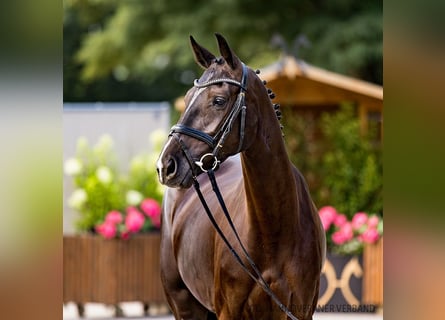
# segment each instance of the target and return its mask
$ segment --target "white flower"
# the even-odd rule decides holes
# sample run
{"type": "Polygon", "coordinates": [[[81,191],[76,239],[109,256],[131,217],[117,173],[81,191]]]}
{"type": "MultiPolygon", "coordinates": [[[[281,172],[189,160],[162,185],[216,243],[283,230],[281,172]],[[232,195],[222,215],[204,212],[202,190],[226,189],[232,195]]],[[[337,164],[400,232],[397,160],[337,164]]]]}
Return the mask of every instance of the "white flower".
{"type": "Polygon", "coordinates": [[[100,136],[98,141],[96,145],[95,146],[95,150],[99,152],[104,152],[104,153],[112,149],[112,148],[114,144],[112,137],[108,134],[104,134],[100,136]]]}
{"type": "Polygon", "coordinates": [[[129,190],[126,194],[126,201],[128,205],[135,206],[139,205],[143,199],[143,195],[139,192],[135,190],[129,190]]]}
{"type": "Polygon", "coordinates": [[[96,176],[99,181],[103,184],[108,184],[112,181],[113,177],[113,175],[111,171],[108,167],[104,166],[101,166],[96,169],[96,176]]]}
{"type": "Polygon", "coordinates": [[[166,186],[162,184],[157,180],[157,189],[156,187],[157,191],[161,194],[165,194],[164,193],[166,190],[166,186]]]}
{"type": "Polygon", "coordinates": [[[82,152],[88,149],[88,145],[89,146],[87,138],[83,136],[82,136],[77,139],[77,147],[76,147],[78,151],[82,152]]]}
{"type": "Polygon", "coordinates": [[[146,166],[146,170],[149,172],[155,171],[156,169],[156,163],[160,155],[152,153],[147,157],[146,166]]]}
{"type": "Polygon", "coordinates": [[[79,210],[82,208],[83,204],[87,201],[88,197],[88,196],[85,190],[83,189],[75,189],[68,200],[68,205],[73,208],[79,210]]]}
{"type": "Polygon", "coordinates": [[[159,129],[152,132],[149,137],[150,141],[153,145],[153,150],[157,152],[160,152],[162,148],[162,147],[165,142],[167,138],[167,134],[164,131],[164,130],[159,129]]]}
{"type": "Polygon", "coordinates": [[[66,175],[70,176],[74,176],[80,173],[81,173],[83,167],[81,162],[79,159],[75,158],[70,158],[65,162],[64,167],[64,171],[66,175]]]}
{"type": "Polygon", "coordinates": [[[140,156],[136,156],[131,160],[130,165],[130,169],[133,171],[137,171],[144,168],[145,161],[143,156],[139,155],[140,156]]]}

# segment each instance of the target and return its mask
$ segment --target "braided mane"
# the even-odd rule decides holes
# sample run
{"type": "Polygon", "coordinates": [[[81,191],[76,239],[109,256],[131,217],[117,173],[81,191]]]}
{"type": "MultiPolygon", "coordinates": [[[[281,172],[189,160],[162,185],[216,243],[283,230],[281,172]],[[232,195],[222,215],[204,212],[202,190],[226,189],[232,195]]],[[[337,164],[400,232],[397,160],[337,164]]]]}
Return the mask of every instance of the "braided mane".
{"type": "MultiPolygon", "coordinates": [[[[276,103],[273,103],[273,107],[278,120],[281,121],[282,117],[282,114],[280,110],[280,104],[276,103]]],[[[272,100],[275,98],[275,94],[273,93],[271,89],[266,87],[267,82],[266,80],[262,80],[263,85],[265,86],[270,99],[272,100]]],[[[256,74],[260,74],[260,70],[258,68],[255,72],[256,74]]],[[[283,126],[280,121],[280,127],[282,131],[284,127],[283,126]]],[[[284,137],[284,132],[283,135],[284,137]]]]}

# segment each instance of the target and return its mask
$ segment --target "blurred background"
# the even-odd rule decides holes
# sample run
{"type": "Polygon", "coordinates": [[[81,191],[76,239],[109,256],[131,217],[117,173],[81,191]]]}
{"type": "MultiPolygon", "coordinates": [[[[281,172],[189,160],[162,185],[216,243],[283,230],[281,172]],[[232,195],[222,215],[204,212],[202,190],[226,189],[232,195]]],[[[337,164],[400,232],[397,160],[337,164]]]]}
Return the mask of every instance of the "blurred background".
{"type": "MultiPolygon", "coordinates": [[[[281,103],[287,144],[293,161],[308,179],[318,206],[332,204],[322,187],[329,178],[324,176],[322,158],[333,141],[325,142],[327,135],[338,144],[350,145],[349,153],[360,147],[363,154],[351,167],[361,165],[369,153],[373,153],[369,170],[381,173],[381,157],[379,153],[381,139],[383,95],[381,87],[383,80],[383,38],[382,5],[381,1],[343,1],[335,4],[312,1],[279,1],[272,4],[266,1],[149,1],[64,1],[63,30],[63,102],[168,102],[171,106],[171,122],[175,123],[182,109],[181,98],[201,72],[193,59],[189,44],[189,35],[193,35],[199,43],[213,51],[216,47],[214,32],[222,32],[241,59],[254,69],[264,70],[268,73],[259,76],[269,81],[269,86],[277,93],[274,102],[281,103]],[[321,118],[326,114],[332,114],[339,109],[349,109],[344,117],[336,122],[358,120],[363,134],[369,132],[372,145],[360,146],[359,137],[352,137],[355,127],[341,137],[334,137],[335,126],[342,125],[327,119],[322,123],[321,118]],[[308,70],[307,63],[318,68],[308,70]]],[[[380,195],[361,201],[378,202],[371,211],[382,212],[380,195]]],[[[347,181],[352,189],[358,181],[347,181]]],[[[381,181],[370,188],[381,188],[381,181]]]]}
{"type": "Polygon", "coordinates": [[[64,43],[64,101],[74,102],[87,101],[172,101],[183,94],[200,72],[190,53],[188,38],[192,34],[204,47],[215,49],[214,32],[222,33],[243,60],[252,67],[261,68],[276,61],[280,55],[292,55],[322,68],[382,85],[383,47],[382,1],[344,1],[333,3],[318,1],[297,1],[279,0],[272,4],[267,1],[149,1],[89,1],[65,0],[64,5],[63,27],[64,43]]]}
{"type": "MultiPolygon", "coordinates": [[[[62,236],[63,146],[63,106],[65,88],[77,85],[77,81],[64,83],[66,56],[66,44],[67,8],[76,7],[76,2],[47,0],[38,1],[19,0],[0,3],[0,110],[0,136],[1,148],[0,166],[1,236],[0,249],[1,259],[0,268],[2,317],[14,319],[60,319],[63,290],[62,236]]],[[[444,78],[444,50],[442,38],[444,1],[427,0],[423,1],[385,1],[384,30],[385,74],[385,222],[387,227],[385,253],[385,317],[397,319],[442,318],[441,291],[445,282],[443,275],[444,258],[442,182],[444,178],[443,162],[444,78]]],[[[369,31],[358,27],[366,20],[366,10],[382,4],[344,1],[329,4],[318,1],[293,3],[275,2],[262,5],[257,2],[239,12],[243,17],[258,14],[241,30],[252,37],[259,36],[265,52],[273,52],[270,60],[260,64],[248,58],[262,53],[241,49],[243,41],[236,42],[242,35],[237,26],[244,23],[245,19],[231,20],[239,11],[226,12],[220,9],[241,4],[226,3],[212,3],[217,10],[210,10],[205,2],[183,8],[181,3],[169,3],[169,10],[183,13],[182,19],[170,20],[169,31],[182,29],[181,21],[189,17],[195,18],[189,29],[183,28],[182,46],[187,47],[189,32],[211,50],[216,48],[212,33],[218,31],[225,35],[241,58],[253,68],[262,68],[281,58],[282,50],[268,45],[276,31],[286,40],[289,52],[297,35],[306,35],[311,46],[302,45],[296,56],[314,66],[376,84],[383,82],[334,69],[335,53],[354,48],[356,54],[373,41],[344,42],[342,29],[357,35],[369,31]],[[275,30],[262,28],[275,20],[275,30]],[[323,44],[323,49],[317,57],[314,52],[323,44]],[[207,17],[205,11],[213,13],[212,19],[207,17]],[[311,30],[302,27],[313,23],[311,30]],[[318,36],[308,37],[309,32],[318,36]]],[[[145,22],[156,26],[146,37],[158,37],[165,34],[164,16],[155,14],[145,22]]],[[[111,21],[117,7],[117,1],[108,1],[110,11],[90,31],[98,31],[111,21]]],[[[168,101],[172,107],[172,123],[175,119],[174,98],[149,98],[140,101],[168,101]]],[[[152,13],[164,7],[164,3],[150,2],[152,13]]],[[[83,102],[106,101],[103,97],[89,97],[83,102]]],[[[80,60],[74,69],[82,70],[83,58],[75,58],[80,60]]],[[[80,98],[68,98],[65,102],[81,102],[80,98]]],[[[90,7],[89,1],[80,1],[83,6],[90,7]]],[[[77,42],[72,45],[80,47],[80,31],[77,42]]],[[[123,68],[120,77],[124,79],[127,72],[123,68]]],[[[191,59],[189,51],[182,58],[191,59]]],[[[95,1],[96,8],[101,6],[101,1],[95,1]]],[[[178,81],[170,77],[168,83],[178,81]]],[[[134,95],[129,101],[137,101],[134,95]]],[[[381,49],[381,43],[374,47],[381,49]]]]}
{"type": "MultiPolygon", "coordinates": [[[[277,0],[272,4],[268,1],[190,1],[162,0],[146,1],[64,0],[63,23],[64,219],[64,318],[75,317],[84,314],[86,302],[98,302],[110,307],[116,317],[132,313],[118,304],[123,301],[136,300],[141,302],[139,314],[153,315],[168,314],[163,296],[150,294],[150,289],[160,291],[159,281],[143,280],[149,288],[125,287],[131,280],[127,275],[138,272],[133,265],[126,266],[126,276],[105,269],[89,270],[93,274],[111,274],[102,281],[109,281],[114,276],[125,281],[114,286],[132,293],[123,296],[111,295],[113,288],[104,289],[109,295],[78,292],[80,287],[102,287],[96,276],[91,283],[81,282],[92,277],[88,274],[74,271],[112,258],[102,258],[95,244],[82,244],[96,248],[96,261],[89,262],[76,244],[80,235],[94,231],[106,238],[123,238],[128,236],[129,205],[142,209],[143,199],[154,199],[160,203],[162,189],[157,186],[154,162],[159,151],[151,135],[166,136],[169,129],[184,109],[183,96],[203,71],[194,62],[189,43],[189,34],[210,51],[216,52],[215,32],[222,33],[239,57],[250,67],[261,71],[260,77],[275,94],[273,102],[281,105],[281,121],[290,158],[307,179],[314,201],[318,207],[328,236],[330,269],[324,273],[320,298],[320,306],[340,306],[337,310],[325,308],[327,312],[352,312],[345,307],[353,305],[355,317],[366,315],[381,317],[383,306],[383,218],[382,180],[383,94],[383,30],[381,1],[356,1],[346,0],[338,2],[277,0]],[[125,223],[110,226],[107,222],[111,210],[119,212],[125,223]],[[134,180],[135,172],[146,179],[134,180]],[[338,285],[336,278],[347,285],[338,285]]],[[[155,254],[151,261],[136,260],[147,267],[146,274],[159,272],[152,266],[157,259],[155,254]]],[[[143,239],[147,221],[135,231],[143,239]]],[[[114,255],[130,261],[135,260],[116,251],[114,255]]]]}

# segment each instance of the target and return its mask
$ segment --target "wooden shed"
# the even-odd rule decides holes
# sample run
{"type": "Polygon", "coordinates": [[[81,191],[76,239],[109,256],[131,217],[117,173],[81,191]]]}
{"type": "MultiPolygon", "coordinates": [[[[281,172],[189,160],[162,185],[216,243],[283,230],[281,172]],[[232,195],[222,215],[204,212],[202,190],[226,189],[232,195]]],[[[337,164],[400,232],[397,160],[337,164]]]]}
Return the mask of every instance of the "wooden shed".
{"type": "Polygon", "coordinates": [[[381,128],[382,122],[383,98],[383,88],[381,86],[346,76],[332,72],[313,66],[302,61],[297,61],[294,57],[286,56],[279,61],[262,69],[260,76],[262,79],[267,81],[267,87],[273,90],[276,96],[273,102],[280,103],[283,108],[290,107],[306,109],[311,109],[315,112],[332,111],[338,108],[341,103],[349,102],[357,106],[362,131],[366,131],[370,121],[379,122],[381,128]]]}

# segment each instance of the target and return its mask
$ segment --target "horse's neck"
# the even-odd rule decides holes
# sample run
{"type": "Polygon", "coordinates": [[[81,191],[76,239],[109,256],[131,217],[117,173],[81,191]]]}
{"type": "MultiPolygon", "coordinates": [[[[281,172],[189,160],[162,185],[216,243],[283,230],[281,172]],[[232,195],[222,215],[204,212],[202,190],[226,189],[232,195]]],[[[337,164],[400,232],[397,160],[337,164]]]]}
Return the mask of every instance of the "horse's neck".
{"type": "Polygon", "coordinates": [[[280,240],[289,240],[294,237],[296,229],[299,224],[299,212],[297,194],[297,189],[293,167],[286,153],[281,131],[278,124],[263,123],[257,135],[256,140],[249,149],[243,152],[241,157],[242,161],[249,222],[256,238],[261,238],[263,242],[269,239],[273,242],[280,240]]]}

